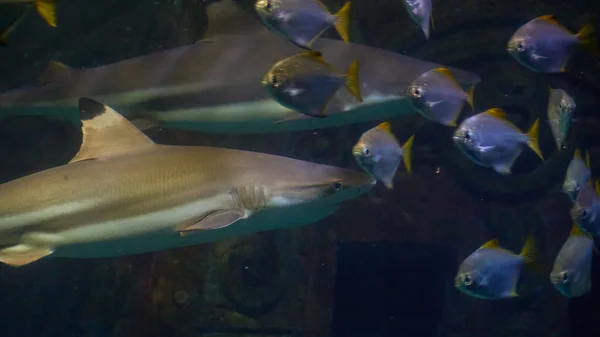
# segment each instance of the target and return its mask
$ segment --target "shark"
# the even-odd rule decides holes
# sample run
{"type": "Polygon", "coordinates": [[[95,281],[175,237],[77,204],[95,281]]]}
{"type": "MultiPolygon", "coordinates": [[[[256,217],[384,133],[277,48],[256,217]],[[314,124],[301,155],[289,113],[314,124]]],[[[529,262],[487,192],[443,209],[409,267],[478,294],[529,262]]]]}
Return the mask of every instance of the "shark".
{"type": "MultiPolygon", "coordinates": [[[[245,12],[231,0],[210,3],[207,8],[208,29],[203,39],[194,44],[157,52],[101,66],[86,68],[73,68],[57,61],[51,61],[35,85],[10,90],[0,93],[0,116],[30,114],[78,122],[77,102],[80,97],[90,97],[111,106],[143,130],[153,127],[161,127],[213,133],[270,133],[320,129],[376,120],[394,119],[416,112],[406,99],[407,89],[411,81],[424,72],[442,66],[389,51],[354,43],[346,43],[336,39],[319,38],[312,47],[321,52],[325,60],[337,69],[346,69],[354,61],[358,62],[358,80],[363,102],[359,102],[342,90],[334,97],[325,110],[327,118],[314,118],[294,112],[271,99],[261,83],[261,79],[276,62],[305,50],[267,30],[251,13],[245,12]]],[[[480,81],[478,75],[450,67],[452,73],[461,85],[467,88],[480,81]]]]}
{"type": "Polygon", "coordinates": [[[214,241],[234,236],[304,224],[315,221],[336,211],[344,201],[355,198],[369,191],[375,183],[373,178],[362,172],[256,152],[211,147],[156,144],[112,108],[90,98],[82,98],[78,101],[83,139],[79,152],[68,163],[0,184],[0,262],[14,266],[22,266],[50,255],[75,258],[121,256],[214,241]]]}

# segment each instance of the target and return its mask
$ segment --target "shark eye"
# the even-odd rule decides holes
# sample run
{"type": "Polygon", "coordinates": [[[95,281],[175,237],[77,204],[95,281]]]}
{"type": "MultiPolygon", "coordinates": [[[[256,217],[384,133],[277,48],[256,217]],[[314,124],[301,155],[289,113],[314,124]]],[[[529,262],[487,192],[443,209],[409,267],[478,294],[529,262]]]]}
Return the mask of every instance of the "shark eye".
{"type": "Polygon", "coordinates": [[[560,277],[561,281],[563,284],[568,282],[569,281],[569,277],[567,272],[565,271],[564,271],[560,273],[560,277]]]}
{"type": "Polygon", "coordinates": [[[422,97],[423,93],[423,92],[422,88],[416,86],[411,88],[411,94],[414,98],[418,98],[422,97]]]}
{"type": "Polygon", "coordinates": [[[332,188],[336,191],[340,190],[343,186],[343,183],[338,181],[339,182],[335,182],[332,184],[332,188]]]}
{"type": "Polygon", "coordinates": [[[473,281],[470,275],[464,275],[463,278],[463,284],[466,286],[470,286],[473,282],[473,281]]]}

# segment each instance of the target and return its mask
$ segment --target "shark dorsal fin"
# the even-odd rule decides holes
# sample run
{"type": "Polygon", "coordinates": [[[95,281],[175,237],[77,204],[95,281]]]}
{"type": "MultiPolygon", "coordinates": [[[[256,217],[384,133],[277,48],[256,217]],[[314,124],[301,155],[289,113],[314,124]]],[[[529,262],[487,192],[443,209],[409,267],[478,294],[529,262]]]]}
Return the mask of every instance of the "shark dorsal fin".
{"type": "Polygon", "coordinates": [[[259,33],[265,33],[269,31],[262,25],[260,21],[251,14],[245,11],[233,0],[223,0],[217,2],[211,3],[207,5],[207,9],[208,27],[203,37],[204,40],[209,39],[209,40],[221,35],[247,35],[259,33]]]}
{"type": "Polygon", "coordinates": [[[101,103],[89,98],[81,98],[79,101],[79,107],[82,125],[83,140],[79,151],[70,162],[71,163],[87,160],[100,159],[138,152],[155,146],[153,142],[127,120],[111,108],[101,103]]]}
{"type": "Polygon", "coordinates": [[[43,85],[62,78],[69,76],[73,71],[73,69],[61,62],[53,60],[48,62],[46,69],[37,77],[36,85],[43,85]]]}

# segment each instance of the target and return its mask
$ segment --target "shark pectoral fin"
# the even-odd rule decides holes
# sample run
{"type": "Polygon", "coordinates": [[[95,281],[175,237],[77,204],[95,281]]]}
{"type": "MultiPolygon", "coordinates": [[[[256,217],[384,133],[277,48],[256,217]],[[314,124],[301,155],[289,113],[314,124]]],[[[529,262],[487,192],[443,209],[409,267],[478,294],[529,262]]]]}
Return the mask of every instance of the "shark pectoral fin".
{"type": "Polygon", "coordinates": [[[22,266],[31,263],[49,255],[55,251],[48,248],[37,247],[33,247],[25,244],[20,244],[18,245],[0,250],[0,262],[16,267],[22,266]]]}
{"type": "Polygon", "coordinates": [[[70,162],[71,163],[92,159],[97,159],[111,157],[140,152],[156,146],[153,142],[125,118],[111,108],[101,103],[89,98],[81,98],[79,101],[79,107],[82,124],[83,141],[79,151],[70,162]]]}
{"type": "Polygon", "coordinates": [[[246,213],[243,209],[239,208],[233,208],[235,209],[222,210],[214,212],[206,216],[199,221],[195,222],[188,226],[183,227],[177,231],[183,236],[185,236],[189,232],[205,230],[210,230],[222,228],[226,227],[234,223],[239,220],[247,217],[246,213]]]}

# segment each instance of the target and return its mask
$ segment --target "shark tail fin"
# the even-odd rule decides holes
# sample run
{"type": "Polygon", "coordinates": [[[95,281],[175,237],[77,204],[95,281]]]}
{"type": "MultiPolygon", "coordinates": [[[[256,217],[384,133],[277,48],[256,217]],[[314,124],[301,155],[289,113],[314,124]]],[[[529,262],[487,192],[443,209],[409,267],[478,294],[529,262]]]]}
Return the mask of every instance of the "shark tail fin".
{"type": "Polygon", "coordinates": [[[336,18],[335,27],[336,30],[344,42],[348,43],[350,38],[349,37],[349,28],[350,20],[349,18],[351,6],[351,2],[349,0],[335,15],[336,18]]]}
{"type": "Polygon", "coordinates": [[[52,27],[57,27],[56,8],[56,0],[35,0],[35,7],[38,13],[47,24],[52,27]]]}

